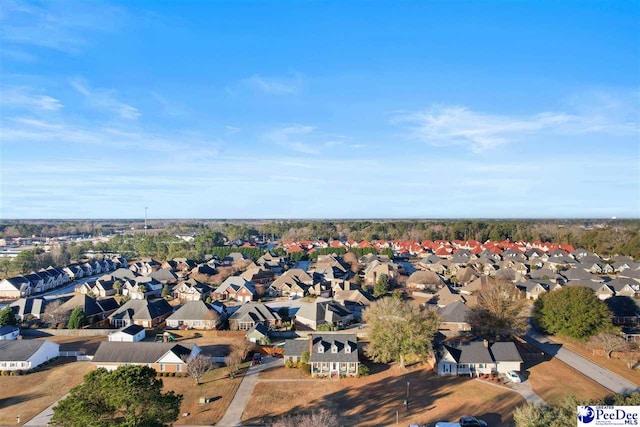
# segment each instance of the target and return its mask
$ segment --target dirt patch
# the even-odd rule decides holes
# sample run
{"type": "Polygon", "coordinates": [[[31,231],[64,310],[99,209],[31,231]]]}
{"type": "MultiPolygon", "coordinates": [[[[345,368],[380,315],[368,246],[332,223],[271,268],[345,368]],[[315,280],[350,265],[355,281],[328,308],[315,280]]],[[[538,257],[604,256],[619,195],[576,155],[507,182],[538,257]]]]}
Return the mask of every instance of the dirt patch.
{"type": "Polygon", "coordinates": [[[41,368],[40,372],[33,372],[22,376],[0,377],[0,425],[16,425],[16,418],[19,414],[22,425],[44,410],[67,393],[72,387],[81,383],[84,375],[95,368],[90,362],[77,362],[72,358],[58,358],[51,363],[41,368]]]}
{"type": "Polygon", "coordinates": [[[308,412],[323,407],[334,409],[340,414],[345,425],[374,426],[395,424],[396,420],[405,425],[412,423],[430,423],[440,420],[454,420],[466,415],[474,415],[486,420],[492,426],[508,426],[512,424],[512,411],[525,401],[517,393],[473,381],[468,378],[439,377],[429,368],[419,365],[407,370],[394,366],[367,377],[314,382],[293,380],[280,382],[266,381],[257,384],[251,397],[252,404],[245,409],[242,422],[250,425],[263,423],[269,419],[300,412],[308,412]],[[409,393],[408,405],[404,405],[409,393]]]}
{"type": "Polygon", "coordinates": [[[548,403],[555,403],[567,396],[572,395],[579,399],[599,399],[611,394],[611,391],[583,375],[579,372],[556,358],[544,361],[528,368],[527,372],[529,381],[533,391],[548,403]]]}

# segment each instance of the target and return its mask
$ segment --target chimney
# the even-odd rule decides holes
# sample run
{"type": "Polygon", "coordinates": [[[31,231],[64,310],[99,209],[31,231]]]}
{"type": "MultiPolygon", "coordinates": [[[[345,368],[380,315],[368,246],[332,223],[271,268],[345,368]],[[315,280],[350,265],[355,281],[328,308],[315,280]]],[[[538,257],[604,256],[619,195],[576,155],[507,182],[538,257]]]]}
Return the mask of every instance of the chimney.
{"type": "Polygon", "coordinates": [[[489,343],[488,340],[484,339],[483,342],[485,348],[488,348],[489,347],[489,343]]]}

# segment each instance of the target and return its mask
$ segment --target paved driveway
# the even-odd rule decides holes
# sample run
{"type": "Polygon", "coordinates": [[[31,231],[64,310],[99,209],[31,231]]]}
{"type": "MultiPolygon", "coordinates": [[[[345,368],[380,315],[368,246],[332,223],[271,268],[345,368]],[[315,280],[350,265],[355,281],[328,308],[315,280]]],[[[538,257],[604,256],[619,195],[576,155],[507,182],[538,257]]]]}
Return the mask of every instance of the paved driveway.
{"type": "Polygon", "coordinates": [[[259,372],[271,368],[284,366],[284,359],[271,357],[268,356],[263,358],[261,364],[251,366],[246,373],[232,401],[223,417],[217,425],[221,427],[230,427],[241,426],[241,417],[252,393],[254,387],[258,380],[259,372]]]}

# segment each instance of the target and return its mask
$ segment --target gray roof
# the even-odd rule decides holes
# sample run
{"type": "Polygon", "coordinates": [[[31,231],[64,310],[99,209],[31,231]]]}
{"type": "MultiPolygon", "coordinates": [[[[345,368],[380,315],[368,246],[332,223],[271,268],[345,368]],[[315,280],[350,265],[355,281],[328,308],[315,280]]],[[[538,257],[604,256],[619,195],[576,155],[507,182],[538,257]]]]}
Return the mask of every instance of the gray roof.
{"type": "Polygon", "coordinates": [[[450,346],[446,345],[444,346],[458,363],[492,363],[493,361],[487,345],[482,341],[472,341],[450,346]]]}
{"type": "Polygon", "coordinates": [[[469,309],[462,301],[456,301],[440,309],[440,315],[442,318],[442,322],[446,322],[461,323],[466,322],[466,316],[469,309]]]}
{"type": "Polygon", "coordinates": [[[151,320],[171,312],[172,308],[165,299],[145,300],[131,299],[108,317],[111,318],[125,318],[127,317],[140,320],[151,320]]]}
{"type": "Polygon", "coordinates": [[[191,349],[183,345],[174,343],[139,342],[135,343],[123,342],[102,342],[95,353],[93,360],[94,363],[153,363],[157,361],[165,354],[170,351],[180,357],[191,354],[191,349]]]}
{"type": "Polygon", "coordinates": [[[36,340],[4,340],[0,342],[0,361],[26,361],[48,341],[36,340]]]}
{"type": "Polygon", "coordinates": [[[285,341],[284,350],[284,356],[299,356],[305,351],[309,351],[309,338],[303,339],[291,339],[285,341]]]}
{"type": "Polygon", "coordinates": [[[295,316],[318,322],[323,320],[330,323],[341,320],[346,317],[352,314],[349,310],[332,301],[321,301],[323,302],[303,303],[295,316]]]}
{"type": "Polygon", "coordinates": [[[521,362],[523,361],[514,343],[512,342],[496,342],[490,346],[490,350],[493,355],[494,360],[497,362],[521,362]]]}
{"type": "Polygon", "coordinates": [[[168,317],[167,320],[216,320],[219,316],[218,311],[210,309],[210,308],[206,303],[201,300],[191,301],[186,303],[175,312],[168,317]]]}
{"type": "Polygon", "coordinates": [[[358,362],[358,355],[357,334],[311,334],[312,346],[312,351],[310,357],[310,362],[358,362]],[[318,351],[321,346],[325,351],[321,353],[318,351]],[[338,350],[335,353],[331,350],[335,347],[338,350]],[[351,349],[350,353],[346,351],[347,347],[351,349]]]}
{"type": "Polygon", "coordinates": [[[274,310],[262,303],[245,303],[235,312],[229,318],[230,321],[253,321],[254,323],[267,321],[271,323],[281,320],[280,315],[274,310]]]}

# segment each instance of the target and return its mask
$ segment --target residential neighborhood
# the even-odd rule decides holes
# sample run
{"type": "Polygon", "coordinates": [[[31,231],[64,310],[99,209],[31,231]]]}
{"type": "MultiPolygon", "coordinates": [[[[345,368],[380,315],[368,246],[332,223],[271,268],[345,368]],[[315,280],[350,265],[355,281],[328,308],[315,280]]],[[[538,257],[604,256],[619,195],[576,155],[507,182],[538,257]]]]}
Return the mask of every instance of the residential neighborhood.
{"type": "MultiPolygon", "coordinates": [[[[306,379],[315,380],[322,391],[329,385],[335,389],[359,387],[377,380],[389,382],[391,391],[401,387],[393,381],[406,377],[406,392],[398,391],[398,406],[390,403],[391,417],[375,412],[357,416],[345,407],[345,425],[376,425],[393,422],[426,424],[437,421],[427,407],[418,406],[449,387],[488,410],[495,396],[487,391],[506,393],[515,403],[498,416],[475,409],[437,413],[452,419],[474,415],[498,426],[512,425],[514,408],[525,402],[543,402],[565,394],[560,385],[547,383],[556,374],[575,377],[575,393],[592,398],[637,390],[640,385],[640,262],[624,256],[603,257],[580,248],[548,242],[502,241],[314,241],[275,241],[280,252],[262,248],[263,255],[254,259],[244,254],[242,245],[233,247],[225,258],[210,257],[205,263],[187,259],[124,259],[60,266],[4,279],[0,283],[5,303],[15,317],[17,324],[0,328],[0,371],[25,382],[45,371],[55,372],[70,363],[113,371],[121,366],[147,366],[184,392],[193,361],[205,357],[212,366],[204,371],[205,382],[187,393],[197,393],[198,387],[207,387],[207,370],[231,386],[227,394],[216,399],[211,417],[196,411],[201,399],[186,401],[179,424],[225,425],[236,406],[248,405],[239,397],[252,374],[260,377],[247,394],[263,393],[270,381],[290,381],[290,390],[307,390],[306,379]],[[484,291],[505,285],[524,308],[519,316],[530,317],[536,301],[567,288],[584,288],[610,309],[612,320],[628,344],[613,375],[621,381],[605,382],[597,375],[555,355],[542,335],[499,333],[492,338],[478,331],[472,314],[481,306],[484,291]],[[385,297],[436,315],[438,322],[429,351],[409,358],[408,367],[378,361],[371,351],[377,328],[367,322],[367,311],[385,297]],[[70,314],[78,310],[84,317],[79,329],[72,330],[70,314]],[[231,358],[243,341],[250,349],[236,363],[231,358]],[[310,261],[293,261],[291,254],[303,251],[310,261]],[[61,272],[56,282],[43,285],[53,272],[61,272]],[[368,253],[355,257],[353,250],[366,248],[368,253]],[[57,288],[71,291],[58,295],[57,288]]],[[[232,425],[253,424],[273,410],[248,407],[232,425]]],[[[586,360],[579,347],[566,347],[570,357],[586,360]]],[[[358,405],[375,405],[375,397],[371,397],[358,405]]]]}

